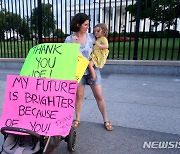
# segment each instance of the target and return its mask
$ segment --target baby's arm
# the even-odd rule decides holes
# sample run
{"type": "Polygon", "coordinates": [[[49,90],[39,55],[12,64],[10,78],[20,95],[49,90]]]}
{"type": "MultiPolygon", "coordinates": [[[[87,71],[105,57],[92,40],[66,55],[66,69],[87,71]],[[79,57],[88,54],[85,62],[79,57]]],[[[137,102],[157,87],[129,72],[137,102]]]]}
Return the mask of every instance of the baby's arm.
{"type": "Polygon", "coordinates": [[[109,45],[108,44],[104,44],[104,45],[99,43],[97,40],[95,43],[95,45],[101,49],[108,49],[109,47],[109,45]]]}

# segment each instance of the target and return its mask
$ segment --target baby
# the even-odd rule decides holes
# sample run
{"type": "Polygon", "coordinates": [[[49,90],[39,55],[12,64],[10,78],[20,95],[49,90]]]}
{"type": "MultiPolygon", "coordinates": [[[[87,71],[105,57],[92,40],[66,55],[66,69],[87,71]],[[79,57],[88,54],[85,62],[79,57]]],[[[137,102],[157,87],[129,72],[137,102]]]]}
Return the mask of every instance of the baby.
{"type": "Polygon", "coordinates": [[[94,27],[94,34],[97,40],[96,40],[93,51],[90,57],[90,62],[88,66],[91,76],[91,80],[93,83],[96,79],[96,76],[94,68],[94,66],[98,68],[103,68],[103,67],[106,62],[107,57],[109,52],[108,47],[109,49],[109,46],[107,38],[108,34],[108,30],[106,24],[102,23],[98,24],[94,27]]]}

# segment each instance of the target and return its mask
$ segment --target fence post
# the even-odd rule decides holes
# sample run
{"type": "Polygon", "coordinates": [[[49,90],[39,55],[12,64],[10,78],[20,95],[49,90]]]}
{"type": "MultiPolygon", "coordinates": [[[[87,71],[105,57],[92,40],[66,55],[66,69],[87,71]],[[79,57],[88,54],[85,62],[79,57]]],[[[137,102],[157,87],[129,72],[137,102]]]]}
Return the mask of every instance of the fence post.
{"type": "Polygon", "coordinates": [[[41,0],[38,0],[38,32],[39,44],[42,43],[42,7],[41,0]]]}
{"type": "Polygon", "coordinates": [[[140,19],[141,8],[141,4],[142,0],[138,0],[137,3],[136,19],[136,25],[135,36],[135,40],[134,51],[133,60],[137,60],[138,58],[137,59],[138,55],[137,57],[138,53],[138,47],[139,33],[140,19]]]}

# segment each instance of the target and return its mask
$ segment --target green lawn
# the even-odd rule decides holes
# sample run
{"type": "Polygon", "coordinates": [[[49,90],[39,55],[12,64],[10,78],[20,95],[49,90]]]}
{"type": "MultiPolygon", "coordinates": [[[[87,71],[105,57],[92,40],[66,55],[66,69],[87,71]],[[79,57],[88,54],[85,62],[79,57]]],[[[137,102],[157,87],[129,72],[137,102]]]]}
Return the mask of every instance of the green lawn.
{"type": "MultiPolygon", "coordinates": [[[[173,38],[169,38],[167,44],[167,40],[166,38],[160,39],[159,38],[155,39],[151,39],[145,38],[143,44],[143,39],[140,39],[138,45],[138,59],[141,60],[147,60],[145,59],[152,60],[172,60],[170,59],[176,60],[180,60],[180,58],[178,58],[178,55],[180,51],[180,38],[177,38],[173,40],[173,38]],[[174,50],[172,50],[173,48],[173,43],[174,45],[174,50]],[[160,44],[162,45],[160,50],[160,44]],[[167,54],[166,51],[166,47],[167,49],[167,54]],[[173,58],[172,59],[172,54],[173,54],[173,58]]],[[[0,58],[25,58],[28,53],[29,49],[38,43],[37,41],[13,41],[9,42],[0,42],[0,58]]],[[[125,59],[123,60],[133,59],[134,49],[134,41],[130,41],[126,42],[115,42],[113,47],[113,42],[109,43],[109,49],[110,53],[108,58],[111,59],[125,59]]]]}
{"type": "MultiPolygon", "coordinates": [[[[162,39],[162,40],[158,38],[156,39],[150,39],[146,38],[143,43],[143,39],[140,39],[138,45],[138,59],[141,60],[141,59],[144,60],[148,59],[151,60],[171,60],[171,58],[176,61],[178,57],[178,53],[180,52],[180,38],[177,38],[173,40],[173,38],[169,38],[168,40],[166,38],[162,39]],[[172,50],[173,48],[173,43],[174,45],[174,50],[172,50]],[[161,45],[161,50],[160,47],[160,43],[161,45]],[[167,51],[166,53],[166,49],[167,47],[167,51]],[[173,54],[173,58],[172,58],[172,54],[173,54]],[[168,41],[168,43],[166,42],[168,41]],[[148,45],[149,43],[149,47],[148,45]]],[[[113,48],[113,43],[109,43],[109,51],[110,51],[109,55],[109,59],[131,59],[131,60],[133,59],[134,49],[134,41],[130,41],[126,42],[122,42],[118,43],[119,42],[114,43],[114,51],[113,48]],[[113,56],[114,53],[114,58],[113,56]],[[119,45],[119,49],[118,47],[119,45]]],[[[179,57],[178,61],[180,59],[179,57]]]]}
{"type": "Polygon", "coordinates": [[[11,41],[11,42],[9,41],[7,42],[0,42],[0,58],[25,58],[27,55],[29,51],[29,49],[36,45],[39,42],[35,41],[11,41]]]}

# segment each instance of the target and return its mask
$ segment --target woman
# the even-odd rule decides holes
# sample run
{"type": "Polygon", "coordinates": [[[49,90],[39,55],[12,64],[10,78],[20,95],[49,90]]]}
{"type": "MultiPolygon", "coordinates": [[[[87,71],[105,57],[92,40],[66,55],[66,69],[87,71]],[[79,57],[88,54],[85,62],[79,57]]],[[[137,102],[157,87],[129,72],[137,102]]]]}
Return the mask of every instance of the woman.
{"type": "MultiPolygon", "coordinates": [[[[112,131],[113,129],[112,125],[111,125],[110,121],[108,121],[106,110],[105,103],[102,93],[101,81],[101,77],[100,70],[97,68],[95,68],[96,74],[96,79],[93,83],[91,80],[91,78],[88,68],[85,72],[79,84],[77,89],[76,102],[76,118],[73,122],[73,127],[76,128],[79,126],[80,122],[80,115],[82,108],[83,99],[84,95],[85,85],[90,85],[91,88],[94,96],[96,100],[98,107],[102,115],[104,122],[104,126],[108,131],[112,131]]],[[[80,52],[83,56],[89,60],[90,56],[91,53],[93,48],[93,44],[95,43],[95,38],[93,34],[87,33],[87,31],[89,27],[89,18],[86,14],[82,13],[78,13],[73,17],[71,22],[70,24],[70,28],[74,33],[66,38],[65,43],[79,43],[80,45],[80,52]]]]}

